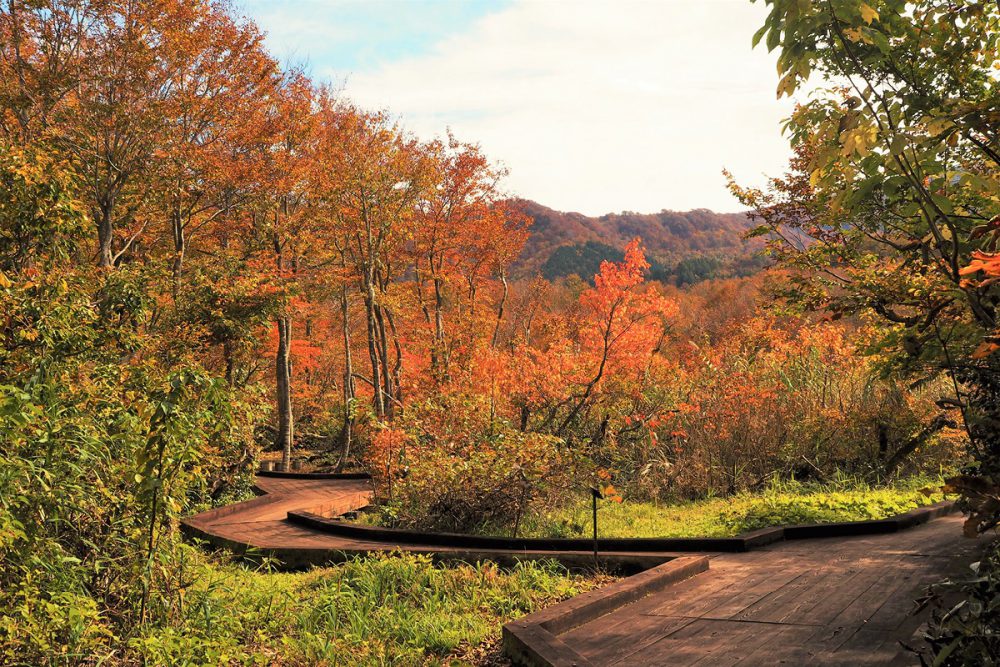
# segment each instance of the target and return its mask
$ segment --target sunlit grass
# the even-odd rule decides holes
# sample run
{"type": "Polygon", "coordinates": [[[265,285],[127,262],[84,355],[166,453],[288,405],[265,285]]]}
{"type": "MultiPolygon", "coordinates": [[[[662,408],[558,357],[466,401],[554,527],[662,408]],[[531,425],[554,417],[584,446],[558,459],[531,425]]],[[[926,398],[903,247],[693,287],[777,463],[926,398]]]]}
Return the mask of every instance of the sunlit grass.
{"type": "Polygon", "coordinates": [[[507,570],[490,563],[435,567],[427,556],[400,554],[359,559],[340,565],[297,574],[255,572],[233,565],[196,565],[195,585],[186,592],[181,616],[165,627],[153,628],[131,643],[153,665],[231,664],[264,665],[408,665],[473,664],[497,653],[502,623],[608,582],[610,578],[571,574],[555,562],[525,562],[507,570]]]}
{"type": "MultiPolygon", "coordinates": [[[[886,487],[874,487],[852,479],[842,479],[827,485],[787,483],[774,483],[761,493],[745,493],[726,498],[712,498],[689,503],[663,504],[644,502],[600,502],[598,524],[601,537],[726,537],[761,528],[782,525],[882,519],[942,500],[944,496],[938,491],[930,491],[941,486],[940,479],[914,478],[886,487]]],[[[541,516],[530,517],[525,522],[525,535],[552,537],[589,537],[592,533],[591,507],[588,500],[541,516]]]]}

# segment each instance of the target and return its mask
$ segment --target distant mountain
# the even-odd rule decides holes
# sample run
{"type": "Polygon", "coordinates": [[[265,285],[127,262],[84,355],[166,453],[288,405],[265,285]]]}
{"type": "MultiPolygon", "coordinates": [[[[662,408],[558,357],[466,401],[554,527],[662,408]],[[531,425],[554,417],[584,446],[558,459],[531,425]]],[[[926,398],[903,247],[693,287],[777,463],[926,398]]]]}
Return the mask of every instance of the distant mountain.
{"type": "Polygon", "coordinates": [[[761,247],[760,241],[746,241],[743,237],[752,224],[744,213],[716,213],[704,208],[683,212],[665,210],[652,214],[625,212],[594,217],[557,211],[529,200],[517,200],[518,207],[533,220],[530,236],[514,270],[515,275],[522,277],[539,273],[551,280],[572,274],[590,280],[603,260],[621,261],[623,247],[636,236],[642,239],[652,266],[650,278],[684,284],[694,283],[707,278],[748,274],[760,269],[766,262],[756,254],[761,247]]]}

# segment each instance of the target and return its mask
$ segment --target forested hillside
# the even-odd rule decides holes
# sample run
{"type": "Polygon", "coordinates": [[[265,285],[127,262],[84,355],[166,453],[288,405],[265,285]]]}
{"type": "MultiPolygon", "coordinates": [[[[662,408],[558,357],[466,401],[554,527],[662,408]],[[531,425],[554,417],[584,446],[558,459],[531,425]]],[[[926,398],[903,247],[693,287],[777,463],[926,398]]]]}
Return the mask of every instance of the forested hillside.
{"type": "Polygon", "coordinates": [[[631,212],[611,213],[596,218],[578,213],[557,211],[532,201],[520,199],[515,202],[516,208],[532,219],[531,234],[513,270],[515,276],[529,276],[539,271],[546,279],[554,279],[572,274],[587,278],[596,273],[602,260],[620,261],[626,244],[635,237],[641,237],[650,258],[652,278],[688,284],[707,278],[748,275],[766,264],[757,253],[762,247],[762,242],[744,239],[752,224],[745,213],[716,213],[705,208],[682,212],[668,210],[647,214],[631,212]]]}

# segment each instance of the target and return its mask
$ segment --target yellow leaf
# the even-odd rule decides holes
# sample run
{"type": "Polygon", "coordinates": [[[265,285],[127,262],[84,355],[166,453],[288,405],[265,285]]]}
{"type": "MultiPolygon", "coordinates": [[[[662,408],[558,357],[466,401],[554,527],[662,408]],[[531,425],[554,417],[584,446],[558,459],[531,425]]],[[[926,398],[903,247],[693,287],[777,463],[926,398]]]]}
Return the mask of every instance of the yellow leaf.
{"type": "Polygon", "coordinates": [[[6,277],[2,271],[0,271],[0,288],[5,288],[3,289],[9,288],[13,283],[6,277]]]}
{"type": "Polygon", "coordinates": [[[862,17],[865,22],[870,25],[874,19],[880,18],[878,12],[866,3],[861,3],[859,9],[862,17]]]}
{"type": "Polygon", "coordinates": [[[791,72],[781,79],[777,88],[777,96],[779,100],[784,95],[791,96],[794,92],[798,85],[795,73],[791,72]]]}

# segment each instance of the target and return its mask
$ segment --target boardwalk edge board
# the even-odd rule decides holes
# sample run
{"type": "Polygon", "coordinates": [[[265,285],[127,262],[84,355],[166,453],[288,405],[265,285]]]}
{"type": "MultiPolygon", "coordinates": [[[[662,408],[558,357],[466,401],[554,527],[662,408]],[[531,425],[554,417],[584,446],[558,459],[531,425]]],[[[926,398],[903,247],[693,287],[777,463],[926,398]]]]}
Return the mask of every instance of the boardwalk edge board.
{"type": "Polygon", "coordinates": [[[324,473],[268,470],[261,470],[256,473],[257,476],[275,478],[309,480],[369,480],[372,478],[370,473],[362,472],[340,473],[324,473]]]}
{"type": "MultiPolygon", "coordinates": [[[[423,548],[418,545],[383,543],[354,548],[312,547],[262,547],[214,534],[196,522],[185,519],[181,521],[181,532],[191,541],[205,543],[211,548],[229,550],[239,559],[255,562],[267,558],[277,560],[276,567],[281,570],[299,570],[342,562],[376,552],[388,554],[406,552],[427,555],[437,564],[471,563],[490,561],[502,566],[513,566],[522,560],[555,560],[571,571],[593,570],[595,562],[591,551],[573,551],[553,552],[547,551],[472,549],[443,549],[423,548]]],[[[599,568],[627,575],[645,572],[676,558],[675,554],[657,553],[621,553],[609,552],[600,554],[596,564],[599,568]]]]}
{"type": "Polygon", "coordinates": [[[575,651],[557,636],[682,580],[709,570],[708,556],[684,556],[600,589],[589,592],[504,625],[502,629],[503,652],[517,664],[527,667],[588,667],[593,664],[575,651]]]}
{"type": "MultiPolygon", "coordinates": [[[[273,557],[285,568],[298,568],[334,562],[376,551],[402,550],[428,554],[438,562],[490,560],[503,564],[525,559],[553,558],[574,569],[594,566],[592,539],[516,538],[448,533],[433,533],[362,525],[319,514],[321,506],[312,506],[313,511],[288,511],[283,520],[322,535],[343,538],[343,544],[308,546],[266,544],[215,534],[213,524],[220,519],[288,498],[285,494],[267,492],[266,488],[254,487],[259,497],[207,511],[181,520],[181,531],[191,539],[207,542],[213,547],[228,549],[245,558],[273,557]]],[[[598,541],[599,565],[624,573],[642,572],[677,557],[678,553],[745,552],[784,540],[890,533],[914,526],[954,510],[953,502],[943,502],[883,520],[767,528],[728,538],[606,538],[598,541]]],[[[294,480],[366,480],[368,475],[357,473],[319,473],[264,471],[258,473],[262,487],[267,478],[294,480]]]]}
{"type": "MultiPolygon", "coordinates": [[[[819,524],[805,524],[761,529],[730,538],[602,538],[598,540],[598,550],[603,551],[659,552],[745,552],[784,540],[842,537],[891,533],[921,524],[954,511],[953,501],[942,501],[935,504],[913,510],[887,519],[819,524]]],[[[305,511],[289,511],[288,520],[292,523],[330,534],[373,542],[384,542],[453,548],[474,548],[545,551],[585,551],[593,548],[594,540],[583,538],[520,538],[420,531],[361,525],[340,519],[321,516],[305,511]]]]}

